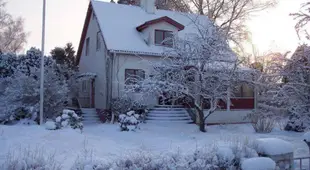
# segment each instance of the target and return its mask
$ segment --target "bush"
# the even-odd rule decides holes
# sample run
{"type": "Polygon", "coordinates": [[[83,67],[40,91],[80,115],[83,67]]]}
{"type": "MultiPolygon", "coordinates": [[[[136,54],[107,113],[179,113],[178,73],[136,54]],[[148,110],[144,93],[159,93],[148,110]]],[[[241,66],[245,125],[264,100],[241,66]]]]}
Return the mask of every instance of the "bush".
{"type": "Polygon", "coordinates": [[[65,109],[66,110],[63,110],[62,114],[55,118],[55,121],[47,121],[45,125],[47,130],[54,130],[68,127],[69,126],[74,129],[80,129],[82,132],[83,128],[82,118],[77,115],[73,110],[69,110],[65,109]]]}
{"type": "MultiPolygon", "coordinates": [[[[37,111],[39,110],[40,92],[40,71],[41,53],[39,50],[32,48],[24,55],[14,55],[2,58],[7,54],[0,54],[0,94],[0,108],[2,112],[0,114],[0,123],[10,123],[22,119],[26,116],[22,113],[29,108],[33,108],[37,111]]],[[[56,63],[51,57],[45,57],[44,60],[45,67],[44,92],[44,99],[49,102],[44,102],[44,118],[51,119],[55,117],[55,113],[59,113],[65,107],[65,103],[68,101],[69,89],[67,73],[70,69],[56,63]]]]}
{"type": "Polygon", "coordinates": [[[3,164],[1,166],[0,164],[0,169],[5,170],[61,170],[61,164],[55,160],[55,155],[45,153],[43,148],[38,148],[34,149],[26,148],[28,149],[23,149],[12,151],[7,154],[3,164]]]}
{"type": "MultiPolygon", "coordinates": [[[[147,106],[137,101],[133,101],[133,100],[127,97],[119,97],[117,98],[112,99],[112,106],[111,110],[113,115],[117,117],[122,114],[126,113],[130,111],[135,111],[135,114],[141,115],[139,117],[144,121],[146,116],[147,110],[147,106]]],[[[113,118],[112,119],[113,121],[113,118]]]]}
{"type": "Polygon", "coordinates": [[[5,114],[0,114],[0,124],[10,124],[14,123],[18,121],[23,121],[20,123],[25,124],[30,124],[30,121],[32,125],[34,123],[38,124],[37,113],[37,111],[33,109],[35,108],[33,107],[21,107],[16,109],[15,108],[14,112],[9,113],[5,114]]]}
{"type": "Polygon", "coordinates": [[[255,132],[260,133],[269,133],[273,130],[275,123],[275,119],[270,116],[265,116],[267,115],[262,114],[259,112],[254,112],[250,114],[249,117],[252,123],[253,129],[254,127],[255,132]]]}
{"type": "Polygon", "coordinates": [[[134,153],[129,153],[122,157],[112,160],[108,162],[103,162],[93,161],[93,157],[89,162],[89,156],[79,157],[84,159],[78,159],[72,169],[77,170],[82,170],[87,169],[84,167],[89,167],[94,170],[106,170],[115,169],[134,170],[138,169],[143,170],[158,170],[179,169],[183,170],[187,169],[192,170],[210,170],[233,169],[240,169],[241,162],[237,159],[243,160],[247,158],[257,157],[257,153],[253,149],[249,148],[252,147],[250,142],[246,141],[242,142],[236,142],[234,141],[229,143],[229,142],[218,144],[216,146],[210,147],[198,148],[192,153],[171,152],[169,153],[157,154],[151,153],[143,150],[139,150],[134,153]],[[82,167],[76,165],[82,165],[83,168],[75,168],[77,167],[82,167]],[[241,144],[244,144],[244,147],[241,147],[241,144]]]}
{"type": "Polygon", "coordinates": [[[133,131],[137,129],[139,124],[140,123],[143,121],[139,120],[140,116],[141,115],[135,114],[135,111],[130,111],[125,114],[123,114],[119,115],[119,123],[121,131],[133,131]]]}

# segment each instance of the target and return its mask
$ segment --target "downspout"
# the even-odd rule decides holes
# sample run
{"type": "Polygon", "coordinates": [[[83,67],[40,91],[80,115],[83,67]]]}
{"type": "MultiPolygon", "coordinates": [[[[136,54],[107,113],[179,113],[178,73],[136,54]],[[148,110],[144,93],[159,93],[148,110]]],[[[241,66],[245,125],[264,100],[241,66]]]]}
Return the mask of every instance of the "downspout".
{"type": "Polygon", "coordinates": [[[111,55],[111,60],[110,75],[110,84],[109,99],[110,102],[109,103],[109,108],[111,109],[112,100],[113,96],[113,80],[114,82],[113,78],[114,66],[114,61],[116,56],[116,52],[113,52],[112,57],[111,55]]]}

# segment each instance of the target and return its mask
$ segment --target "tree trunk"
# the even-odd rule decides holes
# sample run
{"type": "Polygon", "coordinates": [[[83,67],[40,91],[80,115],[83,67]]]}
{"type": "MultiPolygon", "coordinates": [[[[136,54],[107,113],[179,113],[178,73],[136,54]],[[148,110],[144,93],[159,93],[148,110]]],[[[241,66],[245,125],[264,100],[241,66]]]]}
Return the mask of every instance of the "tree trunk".
{"type": "Polygon", "coordinates": [[[205,125],[204,114],[202,109],[196,107],[197,113],[198,111],[199,125],[199,130],[202,132],[206,132],[205,125]]]}

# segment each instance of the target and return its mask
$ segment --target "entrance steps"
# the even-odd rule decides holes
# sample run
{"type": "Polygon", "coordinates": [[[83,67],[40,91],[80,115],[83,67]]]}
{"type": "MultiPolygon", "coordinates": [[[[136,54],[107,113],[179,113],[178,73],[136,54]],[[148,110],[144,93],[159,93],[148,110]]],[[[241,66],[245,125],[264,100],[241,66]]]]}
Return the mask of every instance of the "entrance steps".
{"type": "Polygon", "coordinates": [[[191,123],[192,121],[187,112],[182,106],[178,106],[162,105],[158,105],[151,109],[147,115],[146,120],[147,122],[162,123],[191,123]]]}
{"type": "Polygon", "coordinates": [[[88,125],[101,123],[99,116],[98,116],[95,108],[81,108],[82,113],[83,123],[84,125],[88,125]]]}

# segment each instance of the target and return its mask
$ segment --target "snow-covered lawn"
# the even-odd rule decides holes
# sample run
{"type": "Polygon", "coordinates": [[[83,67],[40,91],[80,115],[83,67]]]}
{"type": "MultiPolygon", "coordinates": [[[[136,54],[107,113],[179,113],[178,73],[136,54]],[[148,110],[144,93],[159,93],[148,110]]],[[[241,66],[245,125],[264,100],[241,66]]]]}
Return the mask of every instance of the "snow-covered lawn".
{"type": "Polygon", "coordinates": [[[196,125],[190,124],[180,124],[176,125],[162,124],[149,124],[141,124],[141,129],[134,132],[120,132],[117,124],[109,124],[91,125],[85,126],[83,133],[78,130],[67,129],[52,131],[47,130],[43,127],[33,125],[31,126],[20,125],[12,126],[6,126],[0,125],[0,164],[5,158],[6,153],[12,150],[20,148],[44,148],[45,151],[57,154],[56,159],[61,161],[64,169],[69,169],[77,158],[77,156],[81,154],[85,148],[92,150],[96,158],[103,160],[134,152],[138,149],[161,153],[166,152],[180,150],[184,152],[192,151],[199,147],[209,146],[221,140],[227,141],[228,140],[264,138],[267,137],[274,137],[286,140],[294,145],[295,157],[308,155],[308,149],[306,145],[303,141],[303,133],[287,132],[279,130],[275,130],[269,134],[259,134],[255,133],[251,125],[247,124],[239,125],[228,125],[208,126],[208,133],[200,133],[196,125]]]}

